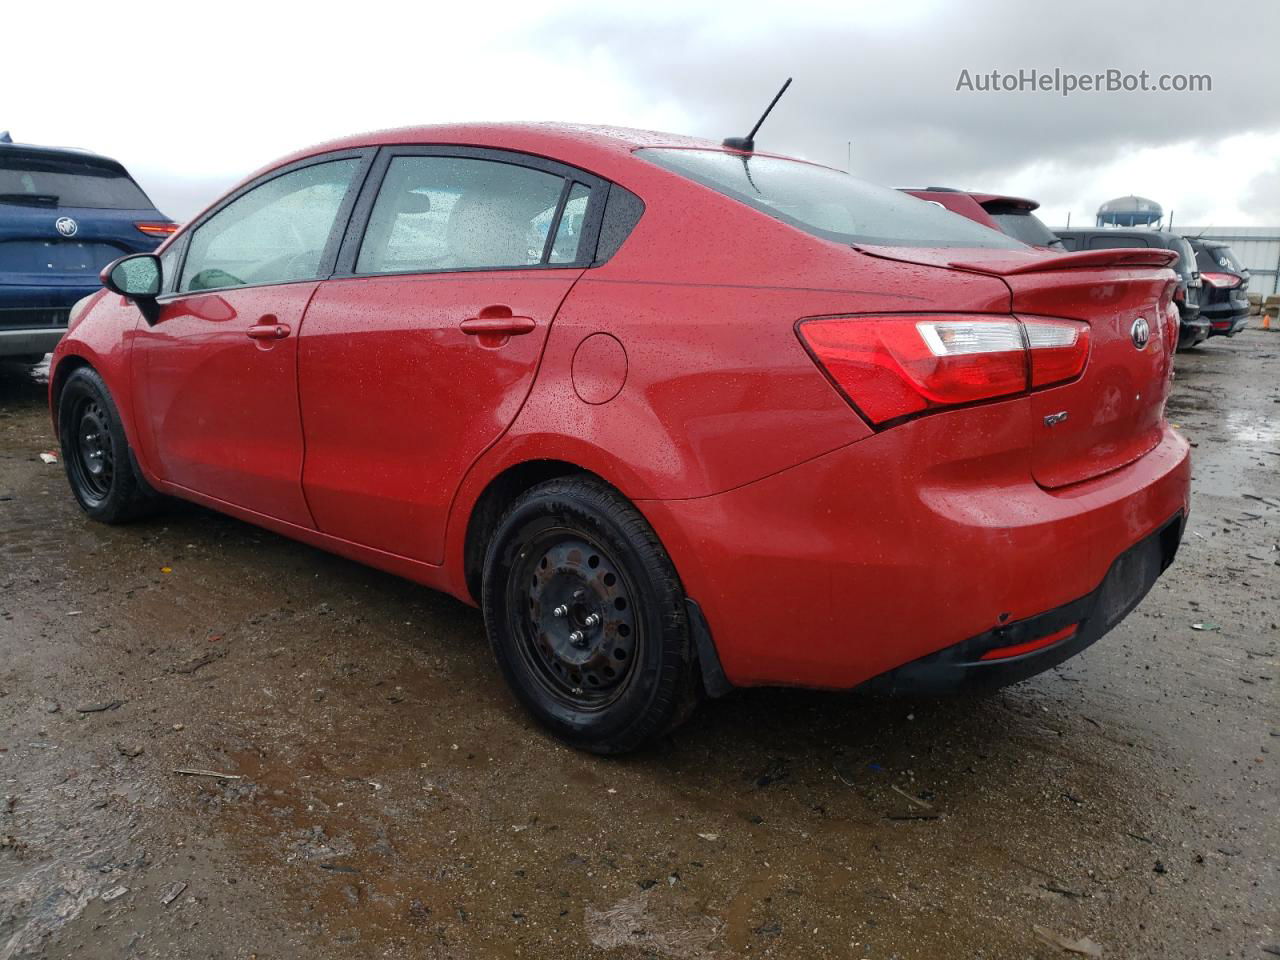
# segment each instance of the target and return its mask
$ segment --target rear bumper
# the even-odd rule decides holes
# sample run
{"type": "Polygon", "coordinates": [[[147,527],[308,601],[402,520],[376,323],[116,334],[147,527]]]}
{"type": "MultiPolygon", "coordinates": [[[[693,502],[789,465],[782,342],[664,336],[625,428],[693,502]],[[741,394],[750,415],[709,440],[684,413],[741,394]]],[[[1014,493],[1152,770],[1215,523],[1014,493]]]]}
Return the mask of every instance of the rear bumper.
{"type": "Polygon", "coordinates": [[[1249,314],[1249,309],[1247,301],[1224,301],[1203,306],[1201,312],[1201,319],[1207,320],[1210,325],[1209,336],[1232,336],[1247,325],[1249,314]]]}
{"type": "Polygon", "coordinates": [[[69,284],[17,284],[0,282],[0,357],[43,354],[53,350],[67,329],[70,310],[77,301],[101,289],[100,283],[86,279],[85,283],[69,284]]]}
{"type": "Polygon", "coordinates": [[[1210,323],[1206,318],[1198,318],[1194,320],[1180,320],[1178,347],[1180,349],[1192,346],[1205,340],[1210,335],[1210,323]]]}
{"type": "Polygon", "coordinates": [[[42,355],[53,351],[66,331],[66,326],[35,329],[0,329],[0,357],[35,355],[42,355]]]}
{"type": "Polygon", "coordinates": [[[733,685],[793,685],[845,689],[1008,625],[1034,618],[1094,594],[1120,556],[1187,510],[1190,484],[1189,446],[1167,426],[1158,446],[1133,463],[1071,487],[1048,491],[1029,480],[1032,420],[1025,400],[924,417],[726,493],[694,500],[637,502],[670,552],[688,595],[697,599],[726,676],[733,685]]]}
{"type": "Polygon", "coordinates": [[[1099,587],[1082,598],[1031,618],[1003,625],[881,675],[868,683],[867,688],[891,694],[937,694],[983,692],[1021,681],[1059,664],[1096,642],[1135,608],[1174,559],[1185,525],[1185,515],[1181,513],[1116,558],[1099,587]],[[1023,648],[1033,648],[1024,653],[1016,652],[1023,648]]]}

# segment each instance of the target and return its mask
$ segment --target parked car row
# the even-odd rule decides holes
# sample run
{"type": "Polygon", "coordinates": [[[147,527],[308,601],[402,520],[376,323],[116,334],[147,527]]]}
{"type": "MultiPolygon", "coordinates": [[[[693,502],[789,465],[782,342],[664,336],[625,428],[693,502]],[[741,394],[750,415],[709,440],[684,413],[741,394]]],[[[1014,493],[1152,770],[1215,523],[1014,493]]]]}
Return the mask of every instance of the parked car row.
{"type": "Polygon", "coordinates": [[[1179,349],[1188,349],[1214,336],[1233,336],[1245,327],[1249,313],[1248,286],[1250,275],[1225,241],[1181,236],[1170,231],[1137,227],[1050,230],[1033,212],[1039,207],[1035,201],[1009,196],[965,191],[946,187],[900,188],[906,193],[945,208],[1037,248],[1064,252],[1127,248],[1166,249],[1179,255],[1172,267],[1179,277],[1175,297],[1179,314],[1179,349]]]}

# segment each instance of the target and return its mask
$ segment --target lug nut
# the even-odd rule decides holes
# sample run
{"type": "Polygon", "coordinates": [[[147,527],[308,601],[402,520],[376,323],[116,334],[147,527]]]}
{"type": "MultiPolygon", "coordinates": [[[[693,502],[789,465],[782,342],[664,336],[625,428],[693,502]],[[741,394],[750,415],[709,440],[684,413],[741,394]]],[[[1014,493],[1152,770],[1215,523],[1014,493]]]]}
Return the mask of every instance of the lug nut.
{"type": "Polygon", "coordinates": [[[569,636],[569,641],[574,647],[581,648],[586,646],[586,637],[582,630],[574,630],[569,636]]]}
{"type": "Polygon", "coordinates": [[[590,613],[583,621],[585,626],[589,627],[593,627],[600,623],[601,619],[597,613],[590,613]]]}
{"type": "Polygon", "coordinates": [[[555,617],[564,617],[568,614],[569,610],[568,606],[563,604],[554,608],[553,613],[555,617]]]}

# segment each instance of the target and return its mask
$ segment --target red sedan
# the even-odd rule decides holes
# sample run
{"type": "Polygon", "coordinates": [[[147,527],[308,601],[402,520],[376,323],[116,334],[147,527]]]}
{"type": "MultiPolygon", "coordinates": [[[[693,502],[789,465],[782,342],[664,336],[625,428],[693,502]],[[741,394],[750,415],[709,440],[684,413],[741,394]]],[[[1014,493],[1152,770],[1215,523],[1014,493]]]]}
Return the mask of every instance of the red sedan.
{"type": "Polygon", "coordinates": [[[764,684],[922,691],[989,689],[1045,670],[1095,641],[1136,605],[1174,556],[1188,511],[1189,449],[1164,420],[1177,324],[1168,251],[1122,248],[1065,255],[1041,252],[924,202],[809,163],[677,137],[608,128],[531,125],[469,125],[380,132],[311,148],[257,173],[187,225],[157,253],[126,257],[103,271],[106,289],[81,302],[53,359],[49,396],[72,491],[89,517],[112,524],[141,515],[162,495],[180,497],[437,588],[480,606],[499,666],[521,702],[561,739],[601,753],[630,750],[674,727],[704,695],[764,684]]]}

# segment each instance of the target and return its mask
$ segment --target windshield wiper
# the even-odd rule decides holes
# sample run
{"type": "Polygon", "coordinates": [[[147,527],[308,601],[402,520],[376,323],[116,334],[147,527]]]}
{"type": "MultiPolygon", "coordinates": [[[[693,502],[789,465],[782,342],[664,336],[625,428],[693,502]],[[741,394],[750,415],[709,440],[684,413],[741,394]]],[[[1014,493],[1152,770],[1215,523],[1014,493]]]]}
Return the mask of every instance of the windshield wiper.
{"type": "Polygon", "coordinates": [[[41,206],[57,206],[59,202],[58,195],[30,193],[0,193],[0,203],[6,203],[27,204],[41,206]]]}

